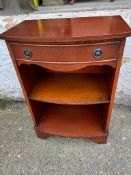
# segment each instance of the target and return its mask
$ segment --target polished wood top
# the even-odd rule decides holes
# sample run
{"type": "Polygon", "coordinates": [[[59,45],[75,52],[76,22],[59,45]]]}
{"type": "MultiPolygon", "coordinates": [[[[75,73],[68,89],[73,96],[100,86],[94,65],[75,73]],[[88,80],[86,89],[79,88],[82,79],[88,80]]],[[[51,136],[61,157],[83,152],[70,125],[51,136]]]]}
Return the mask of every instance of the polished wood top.
{"type": "Polygon", "coordinates": [[[121,16],[106,16],[104,17],[88,17],[74,18],[56,19],[30,20],[24,21],[21,23],[17,25],[0,35],[0,38],[3,39],[12,41],[41,42],[52,42],[56,43],[60,42],[69,42],[88,41],[99,40],[103,39],[122,38],[131,35],[131,29],[123,19],[121,16]]]}

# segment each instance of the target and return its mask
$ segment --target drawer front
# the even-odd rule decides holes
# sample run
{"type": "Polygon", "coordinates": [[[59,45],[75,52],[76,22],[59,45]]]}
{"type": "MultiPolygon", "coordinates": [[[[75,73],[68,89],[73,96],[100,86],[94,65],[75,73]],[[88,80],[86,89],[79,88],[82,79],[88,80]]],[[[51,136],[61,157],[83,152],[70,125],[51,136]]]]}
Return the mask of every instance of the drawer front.
{"type": "Polygon", "coordinates": [[[15,57],[15,59],[22,59],[35,61],[52,62],[90,62],[94,61],[111,60],[116,60],[117,58],[120,42],[112,42],[108,43],[102,43],[92,44],[72,45],[34,45],[22,44],[12,43],[11,46],[13,50],[15,57]]]}

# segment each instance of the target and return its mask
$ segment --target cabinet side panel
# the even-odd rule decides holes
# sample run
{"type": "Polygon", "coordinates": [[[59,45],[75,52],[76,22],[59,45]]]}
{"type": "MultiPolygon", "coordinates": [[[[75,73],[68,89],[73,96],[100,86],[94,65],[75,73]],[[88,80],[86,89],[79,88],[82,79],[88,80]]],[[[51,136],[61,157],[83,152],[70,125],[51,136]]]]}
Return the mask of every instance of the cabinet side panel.
{"type": "Polygon", "coordinates": [[[112,94],[111,92],[110,102],[108,110],[107,118],[105,126],[105,132],[108,132],[109,125],[111,117],[112,110],[114,102],[115,94],[117,86],[117,84],[119,76],[120,69],[122,60],[123,53],[126,39],[124,39],[126,38],[122,39],[119,51],[118,58],[118,59],[115,72],[114,77],[112,88],[112,94]]]}
{"type": "Polygon", "coordinates": [[[22,78],[20,73],[19,70],[18,66],[15,60],[14,55],[9,42],[7,40],[6,42],[7,46],[12,60],[16,73],[20,84],[24,95],[26,101],[28,105],[28,107],[30,111],[32,118],[33,121],[35,125],[37,124],[38,120],[38,115],[34,115],[36,114],[36,110],[32,108],[34,107],[32,106],[30,100],[28,98],[27,92],[24,85],[24,81],[22,81],[22,78]]]}

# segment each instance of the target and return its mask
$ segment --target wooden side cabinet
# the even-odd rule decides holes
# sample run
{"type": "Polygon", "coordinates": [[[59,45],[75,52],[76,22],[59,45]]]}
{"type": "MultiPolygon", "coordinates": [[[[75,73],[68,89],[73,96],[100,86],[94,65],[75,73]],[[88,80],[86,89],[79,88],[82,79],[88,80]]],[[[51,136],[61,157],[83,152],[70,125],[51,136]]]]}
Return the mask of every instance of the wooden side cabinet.
{"type": "Polygon", "coordinates": [[[35,129],[39,138],[46,138],[51,135],[70,137],[88,138],[98,143],[106,143],[113,104],[119,73],[126,37],[131,35],[131,30],[124,20],[119,16],[107,16],[105,17],[92,17],[60,19],[28,20],[21,23],[0,35],[0,38],[6,40],[7,45],[20,83],[33,120],[35,129]]]}

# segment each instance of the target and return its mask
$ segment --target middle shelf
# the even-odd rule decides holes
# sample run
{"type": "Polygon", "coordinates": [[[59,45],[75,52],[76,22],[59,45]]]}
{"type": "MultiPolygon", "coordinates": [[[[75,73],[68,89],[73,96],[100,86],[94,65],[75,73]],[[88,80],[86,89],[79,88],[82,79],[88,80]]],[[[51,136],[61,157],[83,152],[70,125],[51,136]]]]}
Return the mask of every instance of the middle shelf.
{"type": "Polygon", "coordinates": [[[63,73],[45,73],[47,74],[43,74],[41,78],[37,81],[31,92],[29,96],[30,99],[36,100],[44,102],[59,104],[67,104],[76,105],[91,104],[108,103],[109,101],[107,85],[106,77],[102,74],[89,74],[75,73],[77,74],[71,73],[67,73],[69,74],[63,73]]]}

